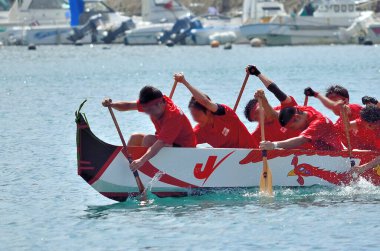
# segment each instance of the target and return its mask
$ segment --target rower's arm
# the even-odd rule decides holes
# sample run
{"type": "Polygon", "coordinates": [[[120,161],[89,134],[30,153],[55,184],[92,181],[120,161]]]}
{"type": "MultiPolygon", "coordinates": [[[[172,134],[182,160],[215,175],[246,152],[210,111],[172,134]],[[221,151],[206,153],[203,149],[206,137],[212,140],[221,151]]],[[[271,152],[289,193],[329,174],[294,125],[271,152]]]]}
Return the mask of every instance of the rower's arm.
{"type": "Polygon", "coordinates": [[[218,105],[207,98],[207,96],[199,90],[191,85],[185,78],[183,74],[175,74],[174,79],[175,77],[175,80],[183,84],[191,93],[197,102],[198,102],[212,112],[217,112],[218,108],[218,105]]]}
{"type": "Polygon", "coordinates": [[[269,102],[267,99],[263,90],[257,90],[255,94],[255,99],[259,99],[259,97],[262,101],[262,103],[264,110],[266,119],[267,118],[278,119],[278,114],[269,103],[269,102]]]}
{"type": "MultiPolygon", "coordinates": [[[[310,97],[314,97],[320,100],[323,105],[327,108],[331,110],[336,114],[340,114],[341,110],[342,103],[340,102],[336,102],[322,95],[318,92],[313,90],[311,87],[307,87],[306,89],[305,87],[304,93],[305,95],[310,97]]],[[[350,114],[350,110],[348,106],[347,108],[348,114],[350,114]]]]}
{"type": "Polygon", "coordinates": [[[129,101],[121,101],[119,102],[111,103],[111,107],[119,111],[127,111],[138,110],[137,106],[137,102],[135,101],[127,102],[129,101]]]}
{"type": "Polygon", "coordinates": [[[352,167],[352,168],[349,172],[353,174],[354,173],[358,175],[362,174],[368,170],[371,169],[375,168],[379,166],[380,166],[380,156],[378,156],[378,157],[371,161],[367,163],[360,166],[358,166],[352,167]]]}
{"type": "Polygon", "coordinates": [[[310,141],[310,140],[304,137],[300,136],[292,138],[282,141],[275,142],[277,143],[277,148],[290,149],[295,148],[304,144],[310,141]]]}
{"type": "Polygon", "coordinates": [[[163,147],[168,146],[165,142],[161,140],[157,140],[151,147],[149,147],[147,151],[141,158],[142,163],[144,163],[148,161],[152,158],[157,155],[157,154],[163,147]]]}
{"type": "Polygon", "coordinates": [[[259,71],[256,66],[250,65],[246,67],[246,71],[252,75],[253,75],[257,76],[267,89],[274,94],[279,101],[284,105],[291,104],[289,103],[293,102],[291,98],[286,94],[270,79],[259,71]]]}
{"type": "Polygon", "coordinates": [[[319,93],[317,93],[316,98],[320,100],[325,107],[333,111],[334,113],[339,114],[340,112],[341,107],[338,102],[335,102],[324,96],[319,93]]]}

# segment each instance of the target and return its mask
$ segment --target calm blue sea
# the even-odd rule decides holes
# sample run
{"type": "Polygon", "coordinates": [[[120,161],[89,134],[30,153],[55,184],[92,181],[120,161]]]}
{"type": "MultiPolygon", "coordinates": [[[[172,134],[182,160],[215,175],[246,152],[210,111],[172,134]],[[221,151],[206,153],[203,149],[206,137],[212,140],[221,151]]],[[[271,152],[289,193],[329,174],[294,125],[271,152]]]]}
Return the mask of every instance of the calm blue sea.
{"type": "MultiPolygon", "coordinates": [[[[364,181],[351,186],[334,188],[316,187],[297,189],[276,189],[274,199],[261,199],[256,190],[223,191],[202,196],[161,200],[150,194],[148,205],[142,205],[137,201],[116,203],[101,196],[77,176],[74,113],[81,101],[89,99],[84,109],[95,134],[109,143],[121,144],[108,111],[100,105],[102,98],[134,100],[143,84],[152,84],[169,93],[172,83],[172,73],[182,70],[189,81],[211,96],[212,100],[232,106],[245,76],[244,68],[248,63],[255,64],[284,90],[294,96],[299,102],[303,102],[303,89],[310,85],[322,91],[331,83],[340,83],[350,90],[351,102],[359,103],[362,95],[373,95],[380,98],[380,47],[344,46],[251,48],[247,46],[236,46],[230,51],[205,47],[127,47],[119,45],[105,49],[101,46],[72,46],[38,47],[37,51],[29,51],[24,47],[4,47],[0,51],[0,250],[212,250],[379,250],[380,211],[380,189],[364,181]]],[[[147,117],[137,113],[116,113],[125,135],[139,131],[152,132],[153,128],[147,117]]],[[[256,90],[263,85],[251,77],[238,112],[242,116],[243,106],[256,90]]],[[[190,96],[187,90],[179,86],[173,100],[188,113],[186,107],[190,96]]],[[[313,99],[309,102],[335,120],[334,116],[313,99]]],[[[273,104],[277,104],[273,96],[268,95],[273,104]]],[[[246,123],[251,131],[256,125],[246,123]]]]}

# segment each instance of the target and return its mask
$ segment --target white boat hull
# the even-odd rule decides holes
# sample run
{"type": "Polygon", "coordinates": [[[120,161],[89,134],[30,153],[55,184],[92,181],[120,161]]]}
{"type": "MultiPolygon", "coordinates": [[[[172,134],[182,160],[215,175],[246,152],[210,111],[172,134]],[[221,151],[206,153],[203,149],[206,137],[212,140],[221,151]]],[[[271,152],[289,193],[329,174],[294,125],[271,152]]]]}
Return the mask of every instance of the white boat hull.
{"type": "MultiPolygon", "coordinates": [[[[174,196],[181,196],[195,194],[205,190],[225,188],[246,188],[259,186],[263,166],[262,159],[262,151],[255,149],[177,148],[163,148],[157,155],[139,169],[139,175],[146,188],[159,197],[174,196]]],[[[122,201],[131,196],[138,194],[138,188],[134,177],[129,168],[129,158],[133,160],[140,158],[148,149],[139,147],[130,147],[126,149],[108,144],[97,138],[91,131],[84,117],[79,113],[77,117],[78,174],[97,191],[107,197],[115,200],[122,201]]],[[[319,185],[326,186],[349,184],[353,179],[352,175],[347,171],[351,168],[348,151],[336,152],[324,152],[301,150],[276,150],[268,152],[269,166],[272,172],[274,186],[294,187],[319,185]]],[[[378,152],[364,151],[352,153],[356,164],[366,163],[380,155],[378,152]]],[[[375,184],[380,186],[380,167],[368,171],[361,176],[369,180],[375,184]]]]}

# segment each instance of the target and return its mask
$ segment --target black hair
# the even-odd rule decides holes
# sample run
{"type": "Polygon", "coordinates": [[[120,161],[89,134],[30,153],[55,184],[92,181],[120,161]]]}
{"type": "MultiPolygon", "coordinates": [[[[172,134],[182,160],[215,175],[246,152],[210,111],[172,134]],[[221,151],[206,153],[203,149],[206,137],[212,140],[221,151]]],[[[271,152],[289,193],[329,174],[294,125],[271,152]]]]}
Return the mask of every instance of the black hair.
{"type": "MultiPolygon", "coordinates": [[[[206,113],[208,109],[197,101],[194,97],[192,97],[189,102],[188,108],[194,108],[203,112],[206,114],[206,113]]],[[[210,100],[211,100],[209,96],[205,95],[209,101],[210,100]]]]}
{"type": "Polygon", "coordinates": [[[363,120],[369,123],[374,123],[380,121],[380,108],[376,106],[372,105],[368,105],[370,106],[367,106],[361,110],[360,115],[362,119],[363,120]]]}
{"type": "Polygon", "coordinates": [[[162,98],[163,96],[162,92],[156,88],[151,86],[145,86],[140,90],[139,99],[140,103],[142,104],[146,104],[153,100],[154,100],[158,98],[162,98]]]}
{"type": "Polygon", "coordinates": [[[250,116],[250,114],[252,110],[258,102],[258,100],[256,99],[251,99],[246,105],[244,110],[244,114],[248,121],[252,122],[252,120],[250,116]]]}
{"type": "Polygon", "coordinates": [[[325,96],[327,97],[332,94],[338,95],[345,98],[349,99],[349,94],[347,89],[339,85],[332,85],[326,90],[326,94],[325,96]]]}
{"type": "Polygon", "coordinates": [[[279,116],[279,123],[280,123],[282,127],[286,126],[288,123],[294,116],[297,112],[297,109],[294,107],[286,107],[288,108],[281,109],[279,116]]]}

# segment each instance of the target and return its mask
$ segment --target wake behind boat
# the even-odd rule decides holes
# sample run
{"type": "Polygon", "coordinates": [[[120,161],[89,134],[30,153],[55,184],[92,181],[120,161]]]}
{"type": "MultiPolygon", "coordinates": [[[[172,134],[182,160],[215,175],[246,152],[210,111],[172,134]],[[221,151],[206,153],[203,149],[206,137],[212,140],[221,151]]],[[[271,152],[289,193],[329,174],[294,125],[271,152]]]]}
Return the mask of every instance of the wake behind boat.
{"type": "MultiPolygon", "coordinates": [[[[158,154],[139,169],[141,180],[154,195],[161,197],[172,197],[198,194],[210,190],[229,188],[250,188],[259,186],[262,164],[261,149],[227,149],[205,148],[164,148],[158,154]]],[[[129,158],[138,159],[146,152],[147,148],[139,147],[127,147],[127,149],[106,143],[94,135],[85,116],[81,111],[82,105],[76,113],[77,133],[78,165],[78,173],[88,184],[105,197],[118,201],[124,201],[129,197],[138,195],[139,191],[132,173],[129,168],[129,158]]],[[[268,151],[268,157],[273,176],[273,185],[280,187],[294,187],[320,185],[325,186],[346,185],[355,180],[349,172],[351,165],[348,151],[279,150],[278,150],[268,151]]],[[[375,151],[353,151],[352,156],[357,164],[367,163],[380,155],[375,151]]],[[[380,185],[380,167],[373,169],[369,169],[356,178],[364,178],[376,185],[380,185]]]]}

